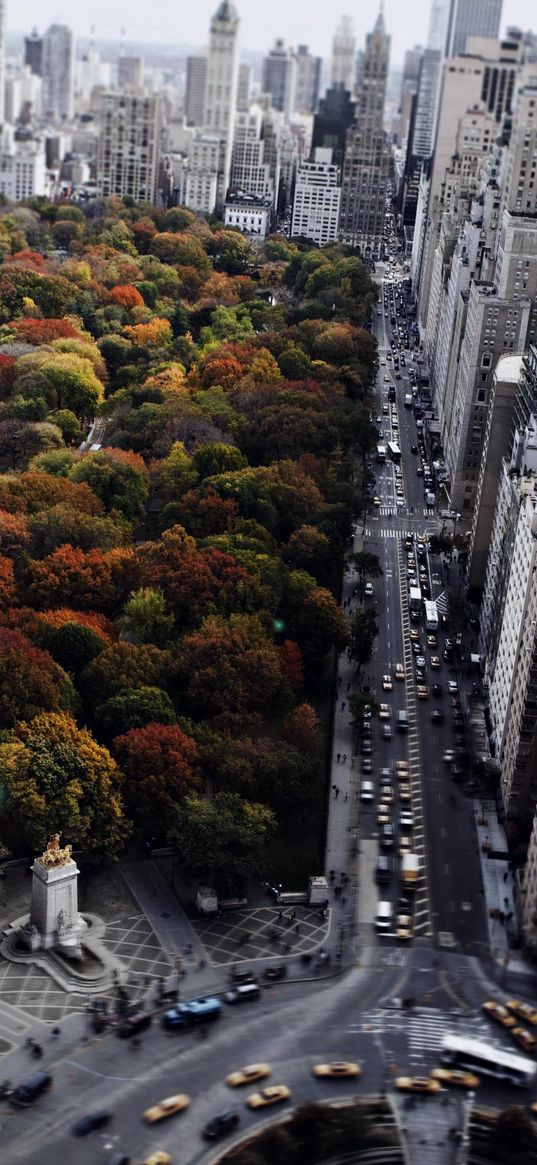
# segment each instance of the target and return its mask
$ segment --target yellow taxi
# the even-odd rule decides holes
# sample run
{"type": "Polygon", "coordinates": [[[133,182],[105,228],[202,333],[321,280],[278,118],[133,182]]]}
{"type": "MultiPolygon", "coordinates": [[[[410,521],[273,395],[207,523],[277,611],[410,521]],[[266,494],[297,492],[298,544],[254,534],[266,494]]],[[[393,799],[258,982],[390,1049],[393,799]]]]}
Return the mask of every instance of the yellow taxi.
{"type": "Polygon", "coordinates": [[[390,718],[391,714],[391,709],[389,705],[385,703],[380,703],[378,713],[380,720],[386,720],[390,718]]]}
{"type": "Polygon", "coordinates": [[[475,1090],[480,1084],[480,1077],[470,1072],[455,1069],[441,1068],[432,1069],[431,1077],[443,1083],[475,1090]]]}
{"type": "Polygon", "coordinates": [[[380,794],[380,799],[379,804],[382,805],[384,804],[389,805],[393,802],[394,796],[393,789],[389,787],[383,787],[380,794]]]}
{"type": "Polygon", "coordinates": [[[225,1081],[228,1086],[235,1087],[254,1082],[265,1078],[271,1074],[271,1068],[269,1064],[265,1063],[259,1063],[246,1066],[229,1074],[225,1081]]]}
{"type": "Polygon", "coordinates": [[[172,1156],[167,1152],[163,1150],[157,1150],[144,1159],[143,1165],[172,1165],[172,1156]]]}
{"type": "Polygon", "coordinates": [[[408,781],[409,777],[409,766],[407,761],[401,760],[394,763],[394,771],[396,776],[398,780],[403,781],[408,781]]]}
{"type": "Polygon", "coordinates": [[[409,783],[404,782],[399,785],[399,797],[401,801],[407,803],[412,800],[412,794],[411,787],[409,783]]]}
{"type": "Polygon", "coordinates": [[[252,1109],[256,1109],[270,1106],[288,1100],[291,1096],[291,1090],[285,1085],[276,1085],[274,1086],[269,1086],[257,1092],[250,1095],[247,1100],[248,1106],[252,1109]]]}
{"type": "Polygon", "coordinates": [[[427,645],[431,648],[437,647],[437,636],[434,634],[427,634],[426,639],[427,645]]]}
{"type": "Polygon", "coordinates": [[[396,663],[395,668],[395,679],[399,681],[405,681],[405,669],[403,663],[396,663]]]}
{"type": "Polygon", "coordinates": [[[410,637],[411,641],[415,642],[419,642],[420,637],[420,633],[418,629],[414,628],[410,630],[410,637]]]}
{"type": "Polygon", "coordinates": [[[415,1077],[406,1076],[395,1078],[395,1087],[400,1090],[410,1091],[424,1093],[436,1093],[441,1091],[441,1085],[439,1081],[430,1077],[415,1077]]]}
{"type": "Polygon", "coordinates": [[[416,687],[416,692],[417,698],[422,699],[429,699],[429,690],[426,685],[418,684],[416,687]]]}
{"type": "Polygon", "coordinates": [[[537,1041],[534,1035],[521,1026],[516,1026],[510,1030],[510,1034],[519,1046],[526,1052],[531,1054],[535,1052],[537,1041]]]}
{"type": "Polygon", "coordinates": [[[396,919],[396,939],[403,940],[410,940],[412,937],[413,925],[412,916],[404,914],[399,914],[396,919]]]}
{"type": "Polygon", "coordinates": [[[511,1029],[517,1026],[515,1018],[511,1015],[504,1006],[495,1001],[487,1001],[482,1004],[482,1009],[493,1019],[504,1027],[511,1029]]]}
{"type": "Polygon", "coordinates": [[[401,858],[405,854],[413,852],[413,841],[411,837],[405,836],[401,836],[399,840],[398,847],[398,851],[401,858]]]}
{"type": "Polygon", "coordinates": [[[161,1120],[181,1112],[188,1108],[191,1102],[189,1096],[185,1094],[178,1094],[167,1098],[146,1110],[143,1115],[146,1122],[151,1123],[155,1123],[161,1120]]]}
{"type": "Polygon", "coordinates": [[[509,1011],[519,1018],[524,1020],[530,1024],[537,1025],[537,1010],[530,1004],[514,999],[507,1000],[505,1005],[509,1011]]]}
{"type": "Polygon", "coordinates": [[[381,803],[379,806],[377,816],[377,825],[380,826],[391,823],[391,814],[389,806],[381,803]]]}
{"type": "Polygon", "coordinates": [[[441,667],[441,659],[437,656],[431,656],[430,663],[431,669],[435,670],[439,670],[441,667]]]}
{"type": "Polygon", "coordinates": [[[361,1075],[362,1069],[360,1065],[356,1062],[336,1061],[326,1063],[318,1064],[313,1067],[313,1076],[320,1078],[342,1078],[357,1077],[361,1075]]]}
{"type": "Polygon", "coordinates": [[[392,677],[386,673],[382,678],[382,686],[383,690],[388,691],[392,691],[393,687],[392,677]]]}

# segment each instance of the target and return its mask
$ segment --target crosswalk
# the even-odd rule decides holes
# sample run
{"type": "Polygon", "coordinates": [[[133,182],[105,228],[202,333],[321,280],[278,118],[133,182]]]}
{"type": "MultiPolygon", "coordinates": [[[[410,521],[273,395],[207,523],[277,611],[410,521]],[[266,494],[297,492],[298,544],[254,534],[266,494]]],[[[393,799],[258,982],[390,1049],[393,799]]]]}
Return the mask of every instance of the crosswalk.
{"type": "Polygon", "coordinates": [[[349,1025],[349,1029],[352,1033],[367,1032],[371,1033],[380,1032],[386,1035],[390,1032],[405,1036],[407,1048],[406,1057],[410,1066],[416,1070],[418,1066],[429,1068],[438,1064],[444,1037],[449,1034],[463,1033],[465,1038],[483,1040],[492,1044],[490,1028],[486,1020],[476,1017],[452,1013],[451,1015],[433,1007],[416,1007],[411,1012],[377,1007],[363,1014],[360,1024],[349,1025]]]}
{"type": "MultiPolygon", "coordinates": [[[[377,513],[382,517],[394,517],[400,515],[401,507],[397,507],[395,504],[378,507],[377,513]]],[[[417,516],[423,515],[424,517],[429,519],[433,518],[435,514],[434,507],[423,507],[421,510],[419,507],[415,507],[413,513],[417,516]]]]}
{"type": "Polygon", "coordinates": [[[448,598],[444,590],[436,598],[437,610],[442,614],[447,616],[449,608],[449,603],[448,598]]]}

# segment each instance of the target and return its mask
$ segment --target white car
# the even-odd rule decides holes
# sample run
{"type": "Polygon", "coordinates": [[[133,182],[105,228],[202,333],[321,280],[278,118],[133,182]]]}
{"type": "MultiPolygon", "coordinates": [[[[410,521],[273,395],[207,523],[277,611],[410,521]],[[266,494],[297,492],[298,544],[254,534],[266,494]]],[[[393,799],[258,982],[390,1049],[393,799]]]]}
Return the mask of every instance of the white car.
{"type": "Polygon", "coordinates": [[[448,691],[453,694],[458,692],[458,685],[456,681],[451,680],[449,681],[448,682],[448,691]]]}
{"type": "Polygon", "coordinates": [[[374,592],[372,583],[365,583],[364,593],[366,597],[372,597],[374,592]]]}

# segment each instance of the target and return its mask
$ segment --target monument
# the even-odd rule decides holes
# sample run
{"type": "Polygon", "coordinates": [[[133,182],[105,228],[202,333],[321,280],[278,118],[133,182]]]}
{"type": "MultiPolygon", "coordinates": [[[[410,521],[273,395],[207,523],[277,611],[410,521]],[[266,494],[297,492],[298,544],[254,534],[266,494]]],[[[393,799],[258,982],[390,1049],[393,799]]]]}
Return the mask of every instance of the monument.
{"type": "Polygon", "coordinates": [[[32,952],[54,949],[73,959],[82,959],[81,939],[88,926],[78,911],[78,899],[77,882],[79,870],[72,856],[72,847],[68,845],[61,848],[59,835],[54,833],[42,855],[35,859],[32,869],[31,901],[29,918],[24,930],[25,941],[32,952]]]}

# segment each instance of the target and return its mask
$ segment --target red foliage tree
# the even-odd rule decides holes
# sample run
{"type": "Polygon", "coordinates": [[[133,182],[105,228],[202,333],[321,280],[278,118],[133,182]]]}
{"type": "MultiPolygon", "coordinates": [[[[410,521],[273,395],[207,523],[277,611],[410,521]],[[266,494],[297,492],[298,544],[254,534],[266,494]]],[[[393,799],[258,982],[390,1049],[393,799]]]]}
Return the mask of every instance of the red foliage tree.
{"type": "Polygon", "coordinates": [[[250,578],[249,572],[236,562],[234,558],[213,548],[198,550],[195,543],[180,526],[175,526],[164,533],[160,543],[147,543],[141,546],[138,556],[142,585],[160,588],[180,624],[187,626],[197,623],[202,616],[212,612],[226,613],[241,606],[249,590],[250,578]]]}
{"type": "Polygon", "coordinates": [[[72,482],[65,478],[57,478],[46,473],[29,471],[21,474],[0,476],[0,507],[13,513],[35,514],[54,505],[62,503],[88,514],[99,514],[103,512],[103,504],[94,494],[87,484],[72,482]]]}
{"type": "Polygon", "coordinates": [[[21,515],[11,513],[5,510],[0,510],[0,553],[9,556],[15,556],[28,544],[30,537],[26,521],[21,515]]]}
{"type": "Polygon", "coordinates": [[[299,647],[294,641],[286,639],[280,647],[280,663],[282,672],[293,691],[298,691],[303,685],[304,680],[302,655],[299,647]]]}
{"type": "Polygon", "coordinates": [[[197,748],[195,742],[178,727],[154,723],[150,723],[144,727],[131,729],[127,734],[117,737],[113,743],[116,757],[126,777],[124,792],[128,811],[145,831],[163,832],[177,804],[185,795],[201,789],[201,781],[194,768],[197,758],[197,748]]]}
{"type": "Polygon", "coordinates": [[[19,632],[1,628],[0,633],[0,726],[11,727],[21,720],[27,720],[44,711],[59,711],[68,709],[72,698],[72,688],[65,673],[58,667],[47,653],[35,647],[19,632]]]}
{"type": "Polygon", "coordinates": [[[58,319],[41,319],[29,317],[13,321],[9,325],[10,329],[16,334],[18,340],[25,343],[37,345],[50,343],[57,339],[84,339],[83,334],[68,318],[58,319]]]}
{"type": "Polygon", "coordinates": [[[133,554],[128,550],[113,550],[106,554],[98,550],[83,551],[64,544],[50,555],[38,561],[33,559],[28,563],[24,587],[29,603],[42,608],[57,607],[68,605],[78,608],[109,612],[118,608],[124,598],[125,592],[134,585],[133,554]]]}
{"type": "Polygon", "coordinates": [[[0,607],[5,609],[11,606],[15,602],[16,587],[13,564],[9,558],[4,557],[0,557],[0,607]]]}
{"type": "Polygon", "coordinates": [[[144,302],[143,297],[137,289],[131,285],[117,285],[110,290],[109,295],[110,300],[129,311],[136,307],[144,307],[144,302]]]}

